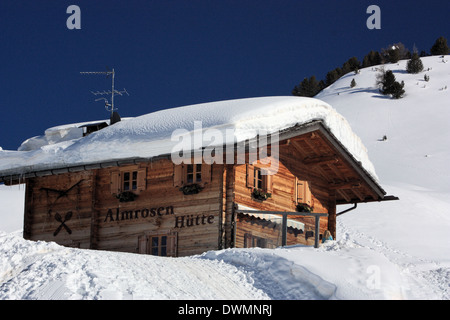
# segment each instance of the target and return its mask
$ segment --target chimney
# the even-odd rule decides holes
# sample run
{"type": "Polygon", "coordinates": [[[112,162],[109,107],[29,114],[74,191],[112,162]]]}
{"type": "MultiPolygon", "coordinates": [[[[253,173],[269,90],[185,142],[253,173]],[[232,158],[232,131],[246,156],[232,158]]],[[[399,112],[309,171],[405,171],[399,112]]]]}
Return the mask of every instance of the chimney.
{"type": "Polygon", "coordinates": [[[121,118],[117,111],[113,111],[112,115],[111,113],[110,121],[110,125],[112,125],[116,123],[121,121],[121,118]]]}

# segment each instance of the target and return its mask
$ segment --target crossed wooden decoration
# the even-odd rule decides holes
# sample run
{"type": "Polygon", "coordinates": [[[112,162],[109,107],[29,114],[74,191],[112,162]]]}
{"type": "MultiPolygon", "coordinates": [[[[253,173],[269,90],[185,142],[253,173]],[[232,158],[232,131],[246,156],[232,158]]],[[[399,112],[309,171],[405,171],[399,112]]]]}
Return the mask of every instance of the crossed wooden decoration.
{"type": "Polygon", "coordinates": [[[72,211],[70,211],[65,214],[64,220],[63,220],[61,215],[57,212],[55,214],[55,220],[61,223],[58,228],[57,228],[53,234],[55,236],[59,233],[62,228],[64,227],[66,231],[70,234],[72,233],[71,229],[64,223],[72,218],[72,211]]]}
{"type": "MultiPolygon", "coordinates": [[[[72,234],[72,232],[70,228],[66,225],[66,221],[70,220],[71,219],[73,214],[71,210],[65,214],[64,219],[62,217],[57,211],[54,216],[54,217],[56,221],[60,222],[60,224],[53,234],[54,236],[58,235],[58,234],[61,230],[63,228],[69,233],[67,234],[72,234]]],[[[53,192],[58,194],[57,198],[54,201],[50,206],[49,213],[50,215],[52,210],[53,209],[51,209],[56,202],[61,198],[63,197],[67,197],[69,192],[76,187],[82,182],[85,180],[83,179],[82,179],[66,190],[58,190],[50,188],[46,188],[44,187],[40,189],[49,192],[53,192]]]]}

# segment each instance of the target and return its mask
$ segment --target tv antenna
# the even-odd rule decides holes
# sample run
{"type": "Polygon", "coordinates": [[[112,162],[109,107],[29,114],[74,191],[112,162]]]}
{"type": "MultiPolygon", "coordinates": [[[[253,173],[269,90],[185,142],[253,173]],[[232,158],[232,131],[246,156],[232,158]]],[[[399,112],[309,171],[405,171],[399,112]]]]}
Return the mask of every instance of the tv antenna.
{"type": "Polygon", "coordinates": [[[115,74],[114,67],[111,71],[95,72],[80,72],[80,74],[93,75],[97,75],[101,74],[106,75],[106,77],[112,76],[112,85],[111,90],[105,91],[107,90],[101,91],[91,91],[92,94],[96,96],[111,95],[111,103],[109,103],[108,99],[104,97],[101,97],[94,100],[97,101],[104,100],[105,102],[105,109],[110,112],[111,112],[111,119],[113,116],[115,111],[118,110],[114,105],[114,96],[117,95],[121,95],[121,96],[125,94],[129,96],[129,94],[126,90],[124,87],[124,89],[119,91],[114,88],[115,74]]]}

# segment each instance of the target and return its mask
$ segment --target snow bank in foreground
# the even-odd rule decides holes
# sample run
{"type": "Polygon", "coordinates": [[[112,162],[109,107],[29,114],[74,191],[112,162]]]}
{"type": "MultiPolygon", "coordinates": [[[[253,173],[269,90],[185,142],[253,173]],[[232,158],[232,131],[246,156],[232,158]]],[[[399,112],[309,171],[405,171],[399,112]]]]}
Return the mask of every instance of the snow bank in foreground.
{"type": "Polygon", "coordinates": [[[261,300],[269,298],[266,294],[253,286],[251,275],[243,272],[234,266],[217,260],[205,260],[194,258],[170,258],[124,253],[85,250],[63,247],[54,243],[25,241],[18,234],[7,234],[0,232],[0,299],[55,299],[59,300],[86,299],[212,299],[256,299],[261,300]]]}
{"type": "MultiPolygon", "coordinates": [[[[207,103],[163,110],[120,122],[83,138],[68,140],[53,144],[45,145],[36,150],[28,151],[0,151],[0,170],[6,172],[10,171],[22,173],[37,170],[44,170],[51,167],[64,167],[102,161],[135,157],[150,157],[172,153],[175,146],[179,145],[179,140],[172,141],[172,134],[178,129],[184,129],[190,132],[194,131],[196,122],[201,121],[202,130],[214,129],[222,133],[225,142],[225,130],[234,130],[234,140],[238,142],[253,138],[260,132],[272,133],[314,120],[321,120],[356,159],[361,162],[364,168],[376,179],[375,170],[360,139],[352,131],[347,121],[328,104],[317,99],[294,97],[263,97],[207,103]]],[[[203,141],[204,146],[211,145],[212,141],[203,141]]]]}
{"type": "Polygon", "coordinates": [[[66,248],[53,243],[27,241],[21,238],[20,233],[0,233],[0,299],[56,299],[60,300],[81,299],[194,299],[259,300],[274,299],[278,300],[301,299],[392,299],[406,298],[402,292],[402,278],[396,266],[380,255],[366,248],[350,247],[340,248],[338,243],[333,241],[319,249],[299,246],[273,250],[267,249],[232,249],[208,252],[198,256],[179,258],[170,258],[124,253],[66,248]],[[373,265],[381,270],[379,279],[373,275],[373,265]]]}

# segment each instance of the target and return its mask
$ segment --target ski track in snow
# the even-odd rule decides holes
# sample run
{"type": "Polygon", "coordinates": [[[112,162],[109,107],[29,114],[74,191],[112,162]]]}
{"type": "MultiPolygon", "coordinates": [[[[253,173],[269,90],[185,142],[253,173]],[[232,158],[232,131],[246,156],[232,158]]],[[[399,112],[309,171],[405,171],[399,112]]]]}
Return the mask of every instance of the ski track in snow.
{"type": "Polygon", "coordinates": [[[405,294],[413,299],[429,299],[450,300],[450,266],[442,264],[438,262],[414,256],[396,249],[384,242],[360,231],[349,228],[341,220],[337,220],[337,227],[340,235],[338,243],[345,243],[345,246],[355,246],[364,247],[377,252],[383,255],[394,264],[398,266],[404,279],[404,288],[405,294]],[[424,282],[430,284],[424,287],[424,282]]]}

